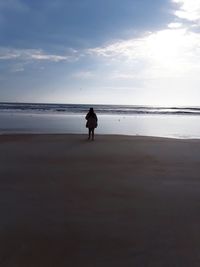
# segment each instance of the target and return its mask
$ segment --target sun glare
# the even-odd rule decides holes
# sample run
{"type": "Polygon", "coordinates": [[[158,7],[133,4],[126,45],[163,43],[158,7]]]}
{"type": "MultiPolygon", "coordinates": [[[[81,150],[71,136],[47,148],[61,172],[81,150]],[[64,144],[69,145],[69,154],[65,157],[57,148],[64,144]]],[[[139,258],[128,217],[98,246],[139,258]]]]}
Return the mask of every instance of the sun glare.
{"type": "Polygon", "coordinates": [[[149,50],[150,56],[161,63],[166,64],[174,65],[174,64],[179,58],[180,53],[183,49],[183,44],[185,41],[185,30],[183,29],[176,29],[174,30],[168,29],[166,30],[160,31],[154,34],[150,35],[147,41],[147,46],[149,50]]]}
{"type": "Polygon", "coordinates": [[[151,34],[146,40],[146,48],[148,52],[148,57],[152,62],[155,65],[159,66],[167,71],[172,74],[173,73],[178,75],[181,73],[186,73],[189,71],[195,70],[197,67],[197,59],[200,55],[200,49],[199,42],[200,44],[200,39],[198,34],[194,32],[188,32],[187,29],[182,28],[180,29],[168,29],[151,34]],[[195,51],[195,57],[193,56],[195,51]]]}

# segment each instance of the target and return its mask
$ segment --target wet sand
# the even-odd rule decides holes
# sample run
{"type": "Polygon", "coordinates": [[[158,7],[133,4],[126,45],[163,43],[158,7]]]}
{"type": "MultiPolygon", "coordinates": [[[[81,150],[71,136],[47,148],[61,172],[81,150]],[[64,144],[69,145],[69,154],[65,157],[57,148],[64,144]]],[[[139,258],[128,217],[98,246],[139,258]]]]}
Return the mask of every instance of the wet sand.
{"type": "Polygon", "coordinates": [[[6,135],[0,137],[0,267],[11,267],[78,266],[89,267],[144,266],[161,267],[176,266],[200,266],[200,140],[182,140],[142,137],[116,136],[107,136],[99,135],[94,142],[86,140],[87,136],[81,135],[6,135]]]}

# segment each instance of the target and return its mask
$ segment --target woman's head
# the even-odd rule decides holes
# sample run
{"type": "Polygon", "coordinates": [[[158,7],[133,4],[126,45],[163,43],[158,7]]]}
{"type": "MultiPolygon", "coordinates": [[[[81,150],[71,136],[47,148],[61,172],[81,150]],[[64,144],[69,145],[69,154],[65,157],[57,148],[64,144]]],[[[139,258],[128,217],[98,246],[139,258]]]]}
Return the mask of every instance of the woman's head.
{"type": "Polygon", "coordinates": [[[94,111],[92,107],[91,107],[89,111],[90,113],[94,113],[94,111]]]}

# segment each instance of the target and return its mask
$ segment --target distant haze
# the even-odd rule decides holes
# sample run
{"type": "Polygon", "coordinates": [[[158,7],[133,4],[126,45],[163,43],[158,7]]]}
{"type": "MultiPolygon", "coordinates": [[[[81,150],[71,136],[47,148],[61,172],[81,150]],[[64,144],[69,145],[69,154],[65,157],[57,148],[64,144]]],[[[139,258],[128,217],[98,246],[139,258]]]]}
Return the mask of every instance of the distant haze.
{"type": "Polygon", "coordinates": [[[200,106],[200,0],[157,0],[153,1],[145,0],[75,0],[1,0],[0,5],[0,101],[15,102],[77,103],[146,105],[169,106],[200,106]]]}

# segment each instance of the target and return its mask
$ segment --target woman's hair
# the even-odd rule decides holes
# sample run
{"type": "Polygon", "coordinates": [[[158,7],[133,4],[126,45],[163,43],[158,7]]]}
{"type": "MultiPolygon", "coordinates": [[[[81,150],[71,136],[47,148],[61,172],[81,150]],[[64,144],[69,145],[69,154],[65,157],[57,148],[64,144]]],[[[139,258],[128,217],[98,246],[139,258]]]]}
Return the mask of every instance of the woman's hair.
{"type": "Polygon", "coordinates": [[[93,108],[90,108],[88,113],[89,117],[97,118],[96,117],[96,115],[93,108]]]}

